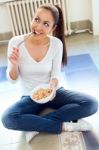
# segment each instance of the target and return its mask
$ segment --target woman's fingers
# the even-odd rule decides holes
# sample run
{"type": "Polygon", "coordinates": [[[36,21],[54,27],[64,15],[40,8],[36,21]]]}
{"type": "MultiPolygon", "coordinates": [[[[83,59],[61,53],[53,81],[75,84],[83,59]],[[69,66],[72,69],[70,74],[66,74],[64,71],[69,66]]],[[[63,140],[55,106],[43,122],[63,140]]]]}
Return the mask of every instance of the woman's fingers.
{"type": "Polygon", "coordinates": [[[13,47],[13,49],[8,58],[11,62],[11,63],[16,64],[20,63],[19,62],[19,49],[15,47],[13,47]]]}
{"type": "Polygon", "coordinates": [[[52,91],[53,89],[52,93],[53,91],[53,95],[51,99],[52,100],[55,98],[56,94],[56,89],[53,88],[52,91]]]}
{"type": "Polygon", "coordinates": [[[18,54],[14,52],[8,57],[19,58],[19,54],[18,54]]]}

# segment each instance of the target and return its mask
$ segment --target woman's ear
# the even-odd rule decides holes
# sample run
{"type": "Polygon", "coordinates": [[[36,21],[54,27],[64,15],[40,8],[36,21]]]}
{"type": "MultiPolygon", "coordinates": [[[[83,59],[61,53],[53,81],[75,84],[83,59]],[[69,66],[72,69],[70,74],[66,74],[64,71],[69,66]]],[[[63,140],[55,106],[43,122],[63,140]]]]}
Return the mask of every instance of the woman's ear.
{"type": "Polygon", "coordinates": [[[53,25],[55,26],[52,28],[52,32],[56,29],[57,25],[53,25]]]}

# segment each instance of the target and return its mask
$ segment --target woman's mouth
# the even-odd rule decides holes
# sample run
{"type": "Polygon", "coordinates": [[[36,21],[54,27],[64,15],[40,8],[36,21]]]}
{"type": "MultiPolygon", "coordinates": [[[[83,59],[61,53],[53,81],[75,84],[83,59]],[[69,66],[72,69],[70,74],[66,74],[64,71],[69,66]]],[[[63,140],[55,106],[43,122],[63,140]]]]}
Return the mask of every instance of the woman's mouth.
{"type": "Polygon", "coordinates": [[[34,30],[33,33],[35,35],[39,35],[37,36],[42,35],[42,33],[34,30]]]}

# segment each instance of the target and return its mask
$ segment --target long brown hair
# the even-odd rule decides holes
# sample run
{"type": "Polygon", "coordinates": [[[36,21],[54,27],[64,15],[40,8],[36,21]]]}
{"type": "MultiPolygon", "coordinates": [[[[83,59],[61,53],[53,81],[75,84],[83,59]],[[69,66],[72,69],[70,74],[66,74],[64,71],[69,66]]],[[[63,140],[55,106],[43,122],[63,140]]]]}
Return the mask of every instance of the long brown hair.
{"type": "Polygon", "coordinates": [[[49,12],[50,10],[52,14],[55,22],[54,25],[55,26],[56,26],[55,30],[53,32],[53,36],[57,37],[58,38],[62,41],[63,45],[63,53],[62,60],[62,64],[64,67],[67,63],[67,56],[66,45],[65,40],[64,27],[64,23],[63,14],[61,9],[58,5],[54,5],[48,4],[47,5],[43,5],[39,7],[42,8],[49,10],[49,12]]]}

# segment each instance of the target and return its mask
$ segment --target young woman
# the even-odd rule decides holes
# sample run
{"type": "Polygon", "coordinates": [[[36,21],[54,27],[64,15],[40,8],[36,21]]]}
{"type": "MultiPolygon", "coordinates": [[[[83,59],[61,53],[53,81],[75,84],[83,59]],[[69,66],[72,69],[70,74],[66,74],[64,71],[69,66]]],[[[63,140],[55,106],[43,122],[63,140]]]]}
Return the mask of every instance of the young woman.
{"type": "Polygon", "coordinates": [[[5,127],[9,129],[24,131],[26,132],[27,141],[31,141],[32,137],[40,132],[55,133],[60,133],[63,131],[84,131],[89,130],[89,124],[81,119],[89,116],[97,112],[98,106],[96,99],[88,95],[77,92],[71,91],[63,88],[60,84],[60,76],[61,69],[67,62],[66,48],[65,44],[64,29],[63,15],[61,10],[58,6],[48,5],[42,5],[37,11],[31,23],[31,27],[32,35],[22,35],[14,37],[10,40],[8,48],[8,64],[7,75],[9,80],[14,83],[18,80],[22,81],[21,82],[23,92],[20,101],[16,102],[13,106],[9,107],[4,113],[2,117],[2,122],[5,127]],[[33,101],[30,97],[31,90],[37,86],[43,83],[47,83],[54,91],[53,99],[45,104],[39,104],[33,101]],[[38,114],[44,109],[48,107],[56,110],[41,116],[38,114]],[[17,47],[17,45],[24,40],[24,42],[17,47]],[[74,120],[79,120],[76,122],[71,122],[74,120]]]}

